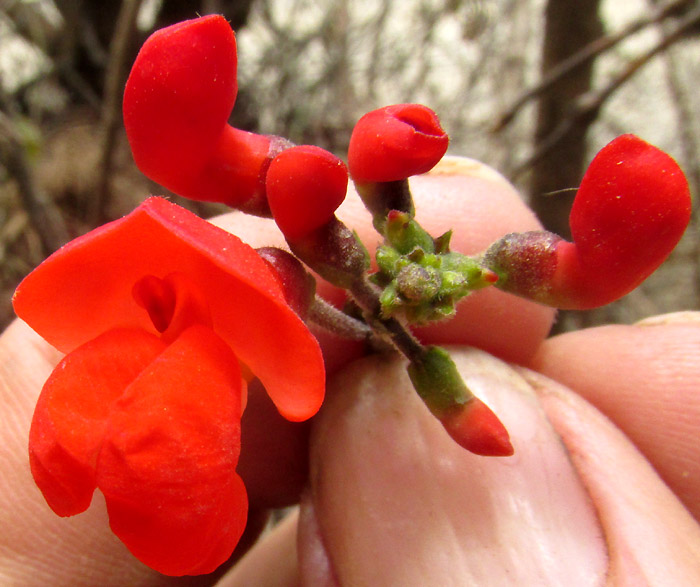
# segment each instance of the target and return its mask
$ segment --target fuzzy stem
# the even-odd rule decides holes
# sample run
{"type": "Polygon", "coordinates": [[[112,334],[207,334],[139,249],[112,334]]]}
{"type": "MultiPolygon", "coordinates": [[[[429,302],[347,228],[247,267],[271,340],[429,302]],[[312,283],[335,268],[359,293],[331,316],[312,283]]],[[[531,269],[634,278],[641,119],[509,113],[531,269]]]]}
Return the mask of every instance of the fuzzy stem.
{"type": "Polygon", "coordinates": [[[387,318],[382,316],[380,298],[380,289],[364,277],[355,281],[350,288],[350,292],[360,307],[364,310],[366,319],[373,330],[379,334],[384,334],[392,343],[409,361],[414,362],[420,359],[425,354],[425,348],[400,321],[392,317],[387,318]]]}
{"type": "Polygon", "coordinates": [[[373,330],[366,324],[362,321],[358,320],[338,309],[317,295],[309,309],[308,319],[324,329],[351,340],[370,340],[375,336],[373,330]]]}

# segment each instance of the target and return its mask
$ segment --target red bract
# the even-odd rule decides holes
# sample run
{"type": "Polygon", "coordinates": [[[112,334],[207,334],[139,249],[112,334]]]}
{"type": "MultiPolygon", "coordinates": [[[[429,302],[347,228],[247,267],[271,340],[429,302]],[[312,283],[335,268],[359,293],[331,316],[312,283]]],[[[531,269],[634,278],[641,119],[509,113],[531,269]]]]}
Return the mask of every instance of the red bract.
{"type": "Polygon", "coordinates": [[[346,166],[338,157],[316,146],[296,146],[283,151],[272,160],[266,175],[266,186],[268,201],[274,218],[280,229],[286,237],[293,240],[302,237],[330,221],[335,211],[344,200],[347,189],[348,178],[346,166]]]}
{"type": "Polygon", "coordinates": [[[37,405],[30,435],[30,460],[33,474],[49,505],[62,517],[86,510],[96,487],[105,495],[112,529],[139,559],[163,573],[175,575],[209,573],[229,557],[245,525],[247,496],[235,469],[240,447],[240,419],[246,391],[238,361],[260,378],[283,416],[293,420],[307,419],[318,410],[324,394],[324,370],[319,345],[286,302],[278,280],[267,263],[239,239],[163,199],[151,198],[128,216],[89,233],[56,252],[21,283],[13,300],[17,314],[53,345],[68,353],[44,386],[37,405]]]}
{"type": "Polygon", "coordinates": [[[449,141],[448,136],[441,127],[437,116],[431,109],[419,104],[399,104],[378,109],[364,115],[354,127],[349,146],[348,161],[351,176],[356,183],[363,183],[396,181],[429,171],[445,154],[449,141]]]}
{"type": "Polygon", "coordinates": [[[198,200],[216,201],[258,212],[264,212],[263,169],[268,160],[271,138],[235,129],[227,123],[237,95],[237,59],[235,37],[227,21],[222,16],[208,16],[172,25],[156,32],[145,42],[133,66],[125,89],[123,105],[124,123],[135,162],[144,174],[179,195],[198,200]]]}
{"type": "Polygon", "coordinates": [[[498,287],[549,305],[565,309],[587,309],[604,305],[622,297],[642,283],[669,255],[680,239],[690,220],[691,202],[687,180],[676,162],[665,153],[632,135],[624,135],[614,140],[601,150],[586,171],[571,211],[570,222],[573,243],[566,241],[551,233],[541,232],[508,235],[491,247],[485,257],[485,263],[499,274],[498,287]]]}

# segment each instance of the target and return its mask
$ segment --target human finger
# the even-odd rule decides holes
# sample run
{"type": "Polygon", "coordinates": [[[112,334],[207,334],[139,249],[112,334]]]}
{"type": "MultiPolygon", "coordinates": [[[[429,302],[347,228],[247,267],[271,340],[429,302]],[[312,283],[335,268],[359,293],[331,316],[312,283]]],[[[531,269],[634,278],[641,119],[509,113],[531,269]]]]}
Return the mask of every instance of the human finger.
{"type": "Polygon", "coordinates": [[[697,391],[700,387],[700,312],[683,312],[659,317],[633,325],[607,325],[564,334],[548,339],[540,348],[530,364],[532,368],[576,391],[609,417],[635,444],[654,466],[664,480],[675,492],[696,518],[700,520],[700,446],[697,440],[697,432],[700,428],[700,402],[697,391]]]}
{"type": "Polygon", "coordinates": [[[310,492],[302,507],[299,547],[302,580],[325,566],[328,584],[475,585],[493,584],[590,585],[613,579],[615,584],[696,584],[700,579],[700,528],[635,448],[611,423],[574,394],[542,376],[509,366],[477,350],[460,350],[452,355],[468,385],[490,404],[510,430],[516,456],[503,459],[478,457],[457,447],[412,391],[401,360],[373,356],[340,373],[329,386],[329,398],[312,433],[310,492]]]}

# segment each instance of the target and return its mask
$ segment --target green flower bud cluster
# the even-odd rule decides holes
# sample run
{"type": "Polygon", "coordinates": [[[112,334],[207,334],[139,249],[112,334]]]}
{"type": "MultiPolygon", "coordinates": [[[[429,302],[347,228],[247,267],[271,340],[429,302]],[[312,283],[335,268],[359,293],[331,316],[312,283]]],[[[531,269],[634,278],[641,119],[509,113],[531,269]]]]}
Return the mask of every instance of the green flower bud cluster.
{"type": "Polygon", "coordinates": [[[384,317],[403,316],[409,323],[420,323],[447,318],[454,314],[456,303],[471,292],[493,284],[497,278],[493,272],[481,266],[477,260],[455,252],[449,250],[451,231],[437,238],[431,237],[408,213],[393,210],[387,217],[384,229],[385,242],[377,251],[376,257],[379,271],[373,275],[373,281],[383,289],[380,297],[381,311],[384,317]]]}

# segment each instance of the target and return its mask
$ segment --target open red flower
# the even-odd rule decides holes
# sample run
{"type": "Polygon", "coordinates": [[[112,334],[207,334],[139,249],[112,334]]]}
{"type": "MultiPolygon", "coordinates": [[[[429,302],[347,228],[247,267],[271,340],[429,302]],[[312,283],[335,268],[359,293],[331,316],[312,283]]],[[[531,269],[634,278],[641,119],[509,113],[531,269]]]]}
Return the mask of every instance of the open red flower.
{"type": "Polygon", "coordinates": [[[245,526],[247,495],[236,470],[240,446],[240,417],[245,398],[245,381],[240,372],[257,375],[284,417],[297,421],[309,418],[319,409],[324,393],[324,368],[318,343],[285,301],[280,283],[267,262],[236,237],[161,198],[151,198],[128,216],[95,230],[61,248],[19,285],[13,300],[16,313],[49,342],[67,354],[46,383],[38,401],[30,434],[30,462],[34,478],[52,509],[62,517],[80,513],[88,507],[96,487],[105,495],[112,530],[141,561],[170,576],[211,572],[229,557],[245,526]]]}

